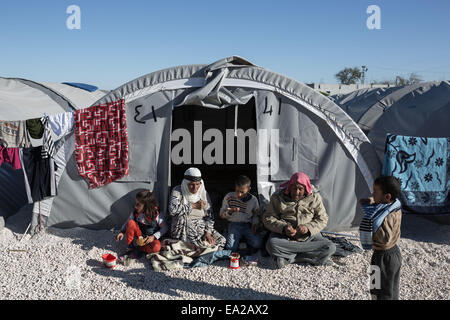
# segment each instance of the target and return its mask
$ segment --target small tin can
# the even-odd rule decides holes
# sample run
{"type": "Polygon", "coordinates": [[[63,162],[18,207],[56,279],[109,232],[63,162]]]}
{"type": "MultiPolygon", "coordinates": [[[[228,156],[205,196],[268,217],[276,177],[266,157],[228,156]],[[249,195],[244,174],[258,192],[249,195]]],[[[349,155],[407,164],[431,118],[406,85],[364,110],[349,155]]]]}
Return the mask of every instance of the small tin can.
{"type": "Polygon", "coordinates": [[[229,268],[234,269],[239,269],[240,267],[239,263],[240,255],[239,253],[232,253],[230,256],[230,263],[229,268]]]}

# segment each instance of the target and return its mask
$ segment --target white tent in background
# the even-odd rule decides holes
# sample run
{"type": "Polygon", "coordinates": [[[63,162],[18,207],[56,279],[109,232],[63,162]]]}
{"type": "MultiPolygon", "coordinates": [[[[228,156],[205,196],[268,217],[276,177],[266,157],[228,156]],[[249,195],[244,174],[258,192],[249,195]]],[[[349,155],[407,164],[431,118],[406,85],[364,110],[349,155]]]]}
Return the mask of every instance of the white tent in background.
{"type": "MultiPolygon", "coordinates": [[[[61,83],[41,83],[25,79],[0,77],[0,120],[6,121],[23,120],[42,117],[44,114],[51,115],[71,111],[88,107],[94,102],[102,97],[107,91],[99,90],[95,87],[83,84],[75,83],[59,84],[61,83]]],[[[7,218],[15,213],[27,204],[27,199],[23,179],[23,174],[22,170],[14,170],[7,164],[3,164],[0,168],[0,215],[7,218]]]]}

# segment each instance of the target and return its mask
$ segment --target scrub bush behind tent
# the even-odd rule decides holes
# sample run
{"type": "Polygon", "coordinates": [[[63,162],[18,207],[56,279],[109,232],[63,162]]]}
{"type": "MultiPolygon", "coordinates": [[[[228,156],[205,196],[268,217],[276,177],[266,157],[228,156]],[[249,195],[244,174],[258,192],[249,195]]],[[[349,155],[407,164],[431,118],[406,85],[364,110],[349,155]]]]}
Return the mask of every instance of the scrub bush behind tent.
{"type": "Polygon", "coordinates": [[[88,189],[87,182],[80,178],[72,156],[61,179],[47,226],[67,228],[81,226],[96,229],[119,228],[129,215],[136,193],[142,189],[150,189],[155,192],[163,212],[167,212],[167,206],[171,187],[180,184],[185,167],[195,166],[201,169],[207,189],[211,196],[216,214],[223,196],[233,189],[234,180],[238,174],[247,173],[254,182],[253,192],[266,204],[272,193],[295,172],[302,171],[308,174],[322,196],[329,215],[328,230],[338,231],[357,226],[362,215],[356,200],[370,195],[373,180],[381,172],[381,164],[367,138],[354,121],[330,100],[302,83],[256,66],[240,57],[230,57],[208,65],[187,65],[170,68],[148,74],[127,83],[106,95],[93,104],[107,103],[125,98],[129,146],[129,175],[98,189],[88,189]],[[252,128],[257,134],[252,141],[252,128]],[[236,144],[230,148],[228,142],[232,141],[236,144]]]}

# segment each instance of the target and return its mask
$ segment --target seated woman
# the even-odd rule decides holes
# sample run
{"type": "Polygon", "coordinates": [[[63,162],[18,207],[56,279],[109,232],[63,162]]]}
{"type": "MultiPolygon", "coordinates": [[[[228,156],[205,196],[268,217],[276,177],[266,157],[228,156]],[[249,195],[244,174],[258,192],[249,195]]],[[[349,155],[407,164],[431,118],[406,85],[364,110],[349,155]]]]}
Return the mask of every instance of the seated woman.
{"type": "Polygon", "coordinates": [[[223,236],[214,229],[214,217],[211,205],[211,201],[205,189],[200,170],[196,168],[189,168],[184,174],[184,178],[181,185],[173,188],[169,204],[169,213],[172,217],[171,232],[171,238],[189,242],[198,247],[205,247],[215,245],[221,249],[225,246],[226,240],[223,236]]]}
{"type": "Polygon", "coordinates": [[[267,250],[274,259],[278,268],[281,268],[290,263],[307,263],[315,265],[332,265],[332,263],[328,258],[336,252],[336,247],[333,242],[322,237],[320,232],[326,227],[328,220],[328,216],[324,206],[320,195],[316,192],[312,192],[312,188],[309,177],[305,174],[301,172],[296,172],[288,182],[282,185],[280,190],[272,195],[263,216],[263,221],[266,228],[272,231],[271,235],[266,245],[267,250]]]}

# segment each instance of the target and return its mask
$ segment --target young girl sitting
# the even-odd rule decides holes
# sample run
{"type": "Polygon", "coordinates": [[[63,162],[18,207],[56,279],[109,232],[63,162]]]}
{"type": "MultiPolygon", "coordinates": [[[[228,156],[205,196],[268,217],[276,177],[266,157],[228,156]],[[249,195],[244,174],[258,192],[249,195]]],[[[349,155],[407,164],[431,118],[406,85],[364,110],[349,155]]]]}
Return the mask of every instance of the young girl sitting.
{"type": "Polygon", "coordinates": [[[116,237],[117,242],[121,240],[126,236],[126,242],[130,252],[135,248],[133,241],[134,240],[139,252],[150,253],[154,253],[159,252],[161,248],[161,244],[159,240],[166,232],[168,230],[163,214],[159,213],[158,204],[153,192],[146,190],[137,193],[134,209],[116,237]]]}

